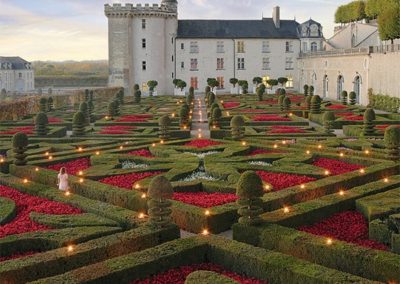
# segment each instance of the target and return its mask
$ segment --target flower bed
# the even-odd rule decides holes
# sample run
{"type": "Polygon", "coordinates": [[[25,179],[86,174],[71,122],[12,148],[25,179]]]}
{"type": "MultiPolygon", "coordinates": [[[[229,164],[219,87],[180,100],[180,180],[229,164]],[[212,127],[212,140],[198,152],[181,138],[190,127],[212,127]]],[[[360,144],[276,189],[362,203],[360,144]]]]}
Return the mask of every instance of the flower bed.
{"type": "Polygon", "coordinates": [[[135,284],[165,284],[169,283],[178,284],[184,284],[186,279],[191,273],[199,270],[216,272],[243,284],[266,284],[266,282],[262,281],[252,278],[248,278],[229,271],[225,270],[222,266],[210,263],[203,263],[201,264],[195,264],[188,266],[183,266],[169,270],[165,272],[149,278],[142,280],[138,280],[130,283],[135,284]]]}
{"type": "Polygon", "coordinates": [[[316,235],[327,237],[339,240],[369,248],[381,250],[388,250],[388,247],[375,241],[368,239],[368,225],[367,221],[362,214],[356,211],[344,211],[346,212],[337,213],[326,219],[313,225],[300,227],[299,230],[316,235]]]}
{"type": "Polygon", "coordinates": [[[261,178],[264,182],[271,184],[273,188],[273,191],[278,191],[283,189],[286,188],[306,183],[317,180],[315,178],[302,175],[289,174],[285,173],[279,173],[263,171],[257,171],[257,173],[261,178]]]}
{"type": "Polygon", "coordinates": [[[207,148],[207,147],[220,145],[223,143],[206,139],[196,139],[184,144],[184,146],[198,148],[207,148]]]}
{"type": "Polygon", "coordinates": [[[265,112],[265,110],[259,109],[241,109],[240,111],[244,113],[261,113],[265,112]]]}
{"type": "Polygon", "coordinates": [[[0,226],[0,239],[7,236],[31,232],[42,231],[51,229],[50,227],[33,222],[30,218],[30,213],[34,212],[55,215],[69,215],[82,214],[81,210],[62,203],[48,200],[43,198],[37,197],[22,193],[10,187],[0,185],[0,196],[3,197],[8,198],[14,201],[17,207],[17,216],[10,222],[4,225],[0,226]]]}
{"type": "Polygon", "coordinates": [[[61,119],[56,117],[48,117],[48,122],[51,124],[55,124],[65,122],[61,119]]]}
{"type": "Polygon", "coordinates": [[[326,106],[327,109],[334,110],[338,110],[347,109],[348,107],[348,106],[337,104],[334,105],[326,106]]]}
{"type": "Polygon", "coordinates": [[[223,105],[224,109],[229,109],[236,108],[240,106],[240,103],[238,102],[225,102],[221,105],[223,105]]]}
{"type": "Polygon", "coordinates": [[[114,121],[118,122],[147,122],[150,118],[151,120],[153,116],[148,114],[138,114],[136,115],[125,115],[120,117],[120,118],[114,121]]]}
{"type": "Polygon", "coordinates": [[[257,105],[275,105],[279,102],[278,101],[277,99],[268,99],[263,101],[257,102],[257,105]]]}
{"type": "Polygon", "coordinates": [[[386,129],[387,128],[391,126],[395,126],[400,128],[400,125],[391,125],[385,124],[387,125],[376,125],[375,128],[379,131],[384,132],[386,129]]]}
{"type": "Polygon", "coordinates": [[[58,171],[63,167],[65,167],[68,174],[75,175],[76,175],[81,171],[83,171],[87,169],[91,166],[90,162],[90,158],[80,158],[82,159],[78,159],[66,162],[54,164],[47,167],[47,169],[58,171]]]}
{"type": "Polygon", "coordinates": [[[99,133],[98,131],[98,134],[105,135],[116,135],[131,134],[131,131],[137,128],[134,126],[123,126],[113,125],[115,126],[111,126],[103,127],[99,133]]]}
{"type": "Polygon", "coordinates": [[[196,192],[175,192],[173,196],[173,200],[179,201],[188,204],[204,208],[208,208],[225,204],[234,202],[239,198],[235,194],[225,193],[218,193],[196,192]]]}
{"type": "Polygon", "coordinates": [[[274,154],[281,153],[280,151],[272,150],[259,149],[255,149],[253,150],[248,154],[246,155],[249,156],[253,156],[265,154],[274,154]]]}
{"type": "Polygon", "coordinates": [[[257,122],[268,121],[291,121],[291,119],[277,115],[269,114],[266,114],[262,115],[257,115],[253,117],[253,121],[257,122]]]}
{"type": "Polygon", "coordinates": [[[330,172],[330,175],[338,175],[358,170],[364,167],[362,165],[346,163],[346,162],[338,160],[326,158],[317,158],[313,163],[314,166],[326,169],[330,172]]]}
{"type": "Polygon", "coordinates": [[[2,131],[1,130],[0,135],[13,135],[20,132],[25,134],[30,135],[34,134],[34,126],[20,126],[22,127],[17,127],[6,129],[8,130],[2,131]]]}
{"type": "Polygon", "coordinates": [[[137,150],[126,153],[129,155],[144,157],[149,158],[154,158],[153,154],[147,149],[140,149],[142,150],[137,150]]]}
{"type": "Polygon", "coordinates": [[[342,118],[342,120],[355,121],[362,121],[363,119],[363,115],[359,115],[355,114],[352,112],[345,112],[341,113],[336,113],[335,115],[342,118]]]}
{"type": "Polygon", "coordinates": [[[118,187],[131,190],[133,185],[137,182],[146,178],[162,174],[162,172],[158,171],[154,171],[156,172],[151,172],[133,173],[124,175],[120,175],[108,177],[100,180],[99,181],[105,184],[107,184],[118,187]]]}
{"type": "Polygon", "coordinates": [[[12,260],[28,256],[31,256],[39,252],[35,252],[31,251],[29,252],[21,253],[17,253],[10,256],[4,257],[0,257],[0,262],[11,260],[12,260]]]}
{"type": "Polygon", "coordinates": [[[274,125],[274,126],[269,127],[268,134],[283,134],[290,133],[288,134],[295,133],[304,133],[307,132],[303,129],[299,127],[295,126],[287,126],[281,125],[283,126],[278,125],[274,125]]]}

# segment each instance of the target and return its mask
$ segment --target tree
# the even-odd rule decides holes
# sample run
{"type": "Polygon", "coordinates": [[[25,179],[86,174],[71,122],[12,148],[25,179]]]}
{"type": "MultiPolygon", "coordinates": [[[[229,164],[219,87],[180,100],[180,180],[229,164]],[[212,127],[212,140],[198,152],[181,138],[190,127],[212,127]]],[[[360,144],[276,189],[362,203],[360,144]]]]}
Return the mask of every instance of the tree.
{"type": "Polygon", "coordinates": [[[261,101],[263,100],[263,96],[265,92],[265,86],[263,89],[260,85],[260,87],[258,87],[256,92],[258,97],[258,100],[261,101]]]}
{"type": "Polygon", "coordinates": [[[209,87],[210,85],[211,90],[214,90],[214,88],[219,87],[219,82],[214,78],[208,78],[207,82],[209,87]]]}
{"type": "Polygon", "coordinates": [[[180,80],[177,84],[177,86],[182,92],[186,87],[187,85],[185,81],[180,80]]]}
{"type": "Polygon", "coordinates": [[[364,113],[363,122],[364,122],[363,131],[363,136],[373,136],[375,132],[375,126],[374,121],[376,120],[376,116],[374,110],[371,108],[367,108],[364,113]]]}
{"type": "Polygon", "coordinates": [[[256,86],[260,85],[263,81],[264,80],[260,77],[254,77],[253,80],[253,84],[257,85],[256,86]]]}
{"type": "Polygon", "coordinates": [[[42,112],[47,112],[48,110],[47,102],[47,98],[43,97],[41,97],[39,101],[39,110],[42,112]]]}
{"type": "Polygon", "coordinates": [[[333,126],[334,122],[336,119],[334,112],[330,111],[326,111],[323,116],[323,123],[325,131],[328,134],[333,133],[333,126]]]}
{"type": "Polygon", "coordinates": [[[309,87],[306,83],[303,88],[304,92],[304,96],[307,96],[309,91],[309,87]]]}
{"type": "Polygon", "coordinates": [[[365,2],[363,1],[356,0],[345,5],[339,6],[335,14],[335,22],[338,23],[348,23],[362,20],[366,18],[365,7],[365,2]]]}
{"type": "Polygon", "coordinates": [[[233,86],[235,89],[236,85],[236,83],[237,85],[239,80],[236,78],[232,78],[231,77],[230,82],[233,86]]]}
{"type": "Polygon", "coordinates": [[[208,107],[211,107],[213,103],[214,103],[216,98],[214,93],[213,92],[209,92],[208,95],[208,101],[207,99],[208,103],[208,107]]]}
{"type": "Polygon", "coordinates": [[[399,162],[400,158],[400,127],[396,126],[391,126],[385,129],[384,140],[387,153],[387,157],[391,160],[399,162]]]}
{"type": "Polygon", "coordinates": [[[353,91],[349,93],[349,97],[350,105],[355,105],[356,103],[356,98],[357,96],[355,92],[353,91]]]}
{"type": "Polygon", "coordinates": [[[314,89],[315,91],[314,86],[311,85],[309,88],[309,95],[312,96],[314,95],[314,89]]]}
{"type": "Polygon", "coordinates": [[[177,85],[180,80],[181,79],[173,79],[173,84],[176,89],[177,87],[177,85]]]}
{"type": "Polygon", "coordinates": [[[158,82],[154,80],[151,80],[147,82],[147,85],[149,88],[150,93],[148,94],[151,96],[153,96],[154,91],[158,84],[158,82]]]}
{"type": "Polygon", "coordinates": [[[285,96],[283,100],[283,109],[287,111],[289,111],[291,107],[291,101],[289,97],[287,96],[285,96]]]}
{"type": "Polygon", "coordinates": [[[47,111],[49,112],[53,110],[54,106],[54,101],[52,97],[49,97],[47,101],[47,111]]]}
{"type": "Polygon", "coordinates": [[[169,139],[170,135],[169,130],[171,124],[171,120],[169,116],[168,115],[164,115],[159,119],[160,135],[160,139],[166,140],[169,139]]]}
{"type": "Polygon", "coordinates": [[[108,115],[111,119],[115,117],[116,116],[117,116],[116,110],[116,106],[115,101],[111,101],[108,106],[108,115]]]}
{"type": "Polygon", "coordinates": [[[348,95],[347,91],[342,91],[341,93],[341,97],[342,105],[347,105],[347,99],[348,95]]]}
{"type": "Polygon", "coordinates": [[[388,0],[383,7],[381,13],[378,17],[378,24],[379,32],[381,40],[390,40],[393,45],[394,40],[400,38],[400,0],[388,0]]]}
{"type": "Polygon", "coordinates": [[[180,112],[180,125],[182,126],[186,126],[188,124],[189,118],[189,114],[190,110],[188,105],[187,104],[183,104],[181,107],[180,112]]]}
{"type": "Polygon", "coordinates": [[[140,90],[136,90],[134,93],[134,102],[138,104],[140,103],[141,99],[141,92],[140,90]]]}
{"type": "Polygon", "coordinates": [[[272,91],[273,87],[278,85],[279,84],[278,80],[272,79],[268,80],[267,79],[267,83],[271,88],[272,91]]]}
{"type": "Polygon", "coordinates": [[[48,132],[48,126],[49,122],[46,113],[42,112],[40,112],[36,115],[35,120],[35,126],[36,134],[39,136],[46,136],[48,132]]]}
{"type": "Polygon", "coordinates": [[[382,0],[367,0],[365,9],[366,15],[369,19],[374,19],[378,18],[379,14],[381,13],[382,7],[382,0]]]}
{"type": "Polygon", "coordinates": [[[86,129],[85,130],[86,120],[85,115],[80,111],[79,111],[74,115],[73,120],[73,126],[72,124],[73,131],[73,135],[76,136],[81,136],[85,135],[86,129]]]}
{"type": "Polygon", "coordinates": [[[27,164],[27,156],[26,152],[29,144],[28,136],[24,133],[19,132],[14,135],[12,139],[13,150],[14,156],[14,164],[17,166],[23,166],[27,164]]]}
{"type": "Polygon", "coordinates": [[[173,188],[171,184],[168,179],[163,176],[158,176],[153,178],[149,185],[147,194],[149,198],[148,204],[149,212],[149,219],[148,224],[153,227],[162,228],[167,226],[172,223],[171,212],[171,208],[172,204],[170,200],[173,196],[173,188]]]}
{"type": "Polygon", "coordinates": [[[239,198],[237,205],[241,206],[237,213],[241,216],[238,221],[240,224],[249,225],[255,225],[259,224],[263,221],[259,216],[263,213],[261,196],[263,196],[263,183],[261,179],[257,173],[253,171],[245,171],[241,176],[238,182],[236,190],[236,194],[239,198]]]}
{"type": "Polygon", "coordinates": [[[85,118],[85,124],[88,125],[90,124],[90,115],[88,106],[87,102],[83,102],[80,104],[79,111],[83,113],[85,118]]]}
{"type": "Polygon", "coordinates": [[[314,114],[319,114],[320,112],[321,105],[322,99],[317,95],[313,95],[311,99],[311,113],[314,114]]]}
{"type": "Polygon", "coordinates": [[[87,102],[88,106],[89,118],[90,123],[94,123],[96,120],[96,118],[94,114],[94,105],[93,101],[92,101],[89,96],[89,101],[87,102]]]}
{"type": "Polygon", "coordinates": [[[248,90],[248,82],[245,80],[240,80],[239,79],[238,84],[242,89],[243,94],[247,94],[248,90]]]}
{"type": "Polygon", "coordinates": [[[233,116],[230,123],[231,129],[232,139],[235,140],[239,140],[243,138],[244,136],[244,128],[245,122],[243,116],[238,115],[234,115],[236,116],[233,116]]]}
{"type": "Polygon", "coordinates": [[[219,126],[220,119],[222,118],[222,112],[221,110],[218,106],[214,108],[212,112],[212,121],[214,126],[219,126]]]}
{"type": "Polygon", "coordinates": [[[280,77],[279,76],[278,81],[281,85],[282,87],[288,82],[288,78],[284,77],[280,77]]]}

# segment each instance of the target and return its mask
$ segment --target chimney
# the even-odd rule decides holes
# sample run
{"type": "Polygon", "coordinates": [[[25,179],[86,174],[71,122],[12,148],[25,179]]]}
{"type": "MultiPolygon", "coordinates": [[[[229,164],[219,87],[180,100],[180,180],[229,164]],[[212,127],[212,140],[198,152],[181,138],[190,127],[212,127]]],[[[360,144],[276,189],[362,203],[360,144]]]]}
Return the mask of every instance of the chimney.
{"type": "Polygon", "coordinates": [[[280,27],[280,8],[281,7],[277,6],[273,8],[273,20],[276,28],[279,29],[280,27]]]}

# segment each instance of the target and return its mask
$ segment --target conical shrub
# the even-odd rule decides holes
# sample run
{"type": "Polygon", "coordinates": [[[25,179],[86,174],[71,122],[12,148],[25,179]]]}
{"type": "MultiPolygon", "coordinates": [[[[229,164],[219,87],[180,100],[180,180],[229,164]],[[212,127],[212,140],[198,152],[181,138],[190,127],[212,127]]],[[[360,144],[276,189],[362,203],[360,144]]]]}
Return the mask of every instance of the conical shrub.
{"type": "Polygon", "coordinates": [[[48,124],[49,124],[47,115],[43,112],[40,112],[36,115],[35,120],[35,130],[37,135],[40,136],[46,136],[48,132],[48,124]]]}
{"type": "Polygon", "coordinates": [[[86,119],[84,114],[80,111],[79,111],[74,115],[73,120],[73,126],[72,124],[73,130],[73,135],[76,136],[81,136],[85,135],[86,131],[86,119]]]}
{"type": "Polygon", "coordinates": [[[23,166],[27,164],[27,156],[26,152],[29,144],[28,136],[24,133],[19,132],[15,134],[12,139],[13,150],[14,156],[14,164],[17,166],[23,166]]]}
{"type": "Polygon", "coordinates": [[[172,204],[170,200],[173,196],[173,188],[169,180],[162,176],[158,176],[153,178],[148,188],[147,194],[149,199],[148,203],[149,211],[148,209],[149,217],[148,224],[153,227],[162,228],[167,226],[171,224],[172,222],[171,214],[172,212],[171,208],[172,204]]]}

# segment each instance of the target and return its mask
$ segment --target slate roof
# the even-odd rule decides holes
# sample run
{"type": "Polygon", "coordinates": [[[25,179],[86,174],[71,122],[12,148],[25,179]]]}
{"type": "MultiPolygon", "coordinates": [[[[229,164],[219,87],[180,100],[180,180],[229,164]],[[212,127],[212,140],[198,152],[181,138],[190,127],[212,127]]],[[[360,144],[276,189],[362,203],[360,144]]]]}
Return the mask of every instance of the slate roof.
{"type": "Polygon", "coordinates": [[[177,38],[221,38],[219,39],[227,38],[231,39],[234,38],[255,38],[278,39],[299,39],[298,30],[299,23],[294,20],[281,20],[279,29],[276,28],[272,18],[264,18],[260,20],[178,20],[178,31],[177,38]]]}
{"type": "Polygon", "coordinates": [[[0,55],[0,67],[3,67],[3,69],[6,68],[2,65],[5,63],[11,63],[12,67],[11,69],[14,70],[22,70],[27,69],[25,64],[29,64],[29,62],[19,57],[1,57],[0,55]]]}

